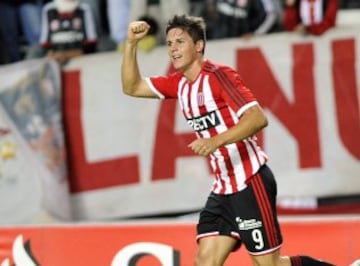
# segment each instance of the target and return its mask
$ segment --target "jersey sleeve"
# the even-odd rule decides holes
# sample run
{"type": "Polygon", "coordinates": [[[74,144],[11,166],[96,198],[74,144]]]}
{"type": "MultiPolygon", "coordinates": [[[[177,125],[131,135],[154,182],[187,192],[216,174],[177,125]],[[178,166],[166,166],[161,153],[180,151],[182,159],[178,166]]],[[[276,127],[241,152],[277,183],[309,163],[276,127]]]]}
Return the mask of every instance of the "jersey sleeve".
{"type": "Polygon", "coordinates": [[[178,90],[178,83],[180,79],[180,75],[169,75],[165,76],[156,76],[145,78],[145,80],[151,89],[160,99],[171,98],[177,98],[178,96],[177,92],[178,90]]]}
{"type": "Polygon", "coordinates": [[[48,14],[49,10],[54,4],[50,2],[44,5],[41,12],[41,24],[40,41],[39,39],[40,45],[44,48],[48,48],[52,45],[51,44],[49,40],[49,23],[48,14]]]}
{"type": "Polygon", "coordinates": [[[222,87],[221,92],[221,96],[224,100],[236,113],[239,118],[248,108],[258,104],[257,100],[252,92],[245,84],[239,73],[232,69],[227,67],[225,67],[220,69],[218,75],[219,80],[222,87]]]}

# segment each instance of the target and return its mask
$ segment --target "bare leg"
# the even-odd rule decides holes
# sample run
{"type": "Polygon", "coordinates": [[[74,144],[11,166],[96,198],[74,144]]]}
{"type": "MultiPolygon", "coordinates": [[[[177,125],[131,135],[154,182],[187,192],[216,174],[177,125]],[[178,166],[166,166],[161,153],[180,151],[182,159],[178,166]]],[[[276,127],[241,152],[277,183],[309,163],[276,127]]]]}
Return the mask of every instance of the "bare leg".
{"type": "Polygon", "coordinates": [[[280,256],[280,249],[277,250],[271,253],[264,255],[257,256],[251,255],[251,256],[253,263],[254,266],[260,266],[264,265],[271,266],[291,266],[291,262],[289,257],[284,256],[280,256]]]}
{"type": "Polygon", "coordinates": [[[199,243],[199,247],[196,256],[194,266],[222,266],[230,253],[233,249],[237,242],[237,240],[228,236],[211,236],[200,239],[199,243]]]}

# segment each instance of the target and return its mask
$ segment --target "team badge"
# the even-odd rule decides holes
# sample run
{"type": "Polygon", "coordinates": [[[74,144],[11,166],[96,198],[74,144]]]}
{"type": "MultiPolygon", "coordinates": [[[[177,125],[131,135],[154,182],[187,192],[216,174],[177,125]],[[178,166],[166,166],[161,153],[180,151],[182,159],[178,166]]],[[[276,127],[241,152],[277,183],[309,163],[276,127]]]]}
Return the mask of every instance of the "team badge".
{"type": "Polygon", "coordinates": [[[205,101],[204,100],[204,96],[202,92],[199,92],[197,95],[197,102],[199,106],[203,106],[205,101]]]}

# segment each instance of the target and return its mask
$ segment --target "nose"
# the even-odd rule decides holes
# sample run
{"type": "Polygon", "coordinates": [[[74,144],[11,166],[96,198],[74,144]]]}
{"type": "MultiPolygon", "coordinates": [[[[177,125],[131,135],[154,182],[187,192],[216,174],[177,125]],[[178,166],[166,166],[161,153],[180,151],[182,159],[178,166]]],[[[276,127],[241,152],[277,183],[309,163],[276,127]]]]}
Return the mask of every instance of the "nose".
{"type": "Polygon", "coordinates": [[[177,48],[175,44],[173,43],[169,45],[169,50],[172,51],[176,51],[177,48]]]}

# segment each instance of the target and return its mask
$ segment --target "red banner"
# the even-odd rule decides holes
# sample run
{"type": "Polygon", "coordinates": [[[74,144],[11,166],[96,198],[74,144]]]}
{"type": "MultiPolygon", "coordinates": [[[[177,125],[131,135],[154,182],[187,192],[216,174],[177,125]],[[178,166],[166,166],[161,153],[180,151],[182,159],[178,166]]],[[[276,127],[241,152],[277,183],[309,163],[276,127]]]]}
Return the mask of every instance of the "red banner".
{"type": "MultiPolygon", "coordinates": [[[[0,265],[12,265],[11,263],[21,266],[77,266],[81,265],[94,266],[104,265],[119,266],[186,266],[193,265],[193,259],[196,253],[195,230],[195,223],[159,223],[144,223],[101,225],[94,224],[22,227],[0,228],[0,265]]],[[[360,255],[360,219],[329,219],[321,220],[313,217],[302,221],[281,221],[284,239],[282,255],[292,255],[305,254],[331,262],[338,266],[348,265],[360,255]]],[[[249,257],[244,246],[238,252],[232,253],[226,265],[251,265],[249,257]]]]}

